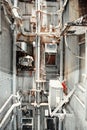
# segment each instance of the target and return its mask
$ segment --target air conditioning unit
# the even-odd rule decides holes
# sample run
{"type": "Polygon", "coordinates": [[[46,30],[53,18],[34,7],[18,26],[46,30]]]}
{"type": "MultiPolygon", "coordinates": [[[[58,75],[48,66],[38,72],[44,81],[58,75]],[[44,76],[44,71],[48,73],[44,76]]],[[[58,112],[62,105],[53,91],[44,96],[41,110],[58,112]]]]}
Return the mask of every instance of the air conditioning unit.
{"type": "Polygon", "coordinates": [[[57,53],[57,44],[55,42],[54,44],[52,43],[47,44],[46,42],[45,47],[45,52],[50,53],[57,53]]]}
{"type": "Polygon", "coordinates": [[[33,61],[34,61],[32,56],[26,55],[28,56],[20,57],[19,60],[19,64],[23,66],[25,66],[32,67],[33,63],[33,61]]]}

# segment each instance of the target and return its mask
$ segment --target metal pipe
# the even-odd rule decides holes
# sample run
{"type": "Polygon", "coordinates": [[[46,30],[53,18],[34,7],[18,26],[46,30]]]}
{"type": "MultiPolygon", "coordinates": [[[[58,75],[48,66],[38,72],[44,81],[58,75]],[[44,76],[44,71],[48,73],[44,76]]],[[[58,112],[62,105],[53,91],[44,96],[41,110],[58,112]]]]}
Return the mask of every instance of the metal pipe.
{"type": "Polygon", "coordinates": [[[56,112],[60,110],[61,107],[65,104],[69,102],[70,98],[73,94],[75,91],[77,87],[76,85],[69,93],[68,95],[64,97],[64,100],[59,103],[59,104],[54,110],[51,114],[51,118],[52,117],[56,114],[56,112]]]}
{"type": "Polygon", "coordinates": [[[0,115],[6,107],[9,102],[10,102],[13,97],[18,97],[15,95],[11,95],[1,108],[0,111],[0,115]]]}
{"type": "MultiPolygon", "coordinates": [[[[63,37],[61,37],[60,48],[60,81],[64,80],[63,79],[63,62],[64,64],[63,59],[63,37]]],[[[65,0],[64,4],[63,5],[63,0],[60,0],[60,11],[63,7],[63,11],[61,11],[60,16],[60,21],[61,27],[62,29],[62,25],[63,21],[62,18],[63,12],[68,2],[68,0],[65,0]]]]}
{"type": "Polygon", "coordinates": [[[13,127],[12,126],[14,119],[14,114],[11,118],[10,123],[9,130],[12,130],[13,127]]]}
{"type": "MultiPolygon", "coordinates": [[[[13,41],[13,93],[15,96],[16,90],[16,27],[14,28],[13,41]]],[[[14,0],[14,7],[17,7],[18,0],[14,0]]],[[[15,21],[14,24],[15,26],[15,21]]]]}
{"type": "Polygon", "coordinates": [[[62,130],[62,120],[60,116],[59,118],[59,126],[58,130],[62,130]]]}
{"type": "MultiPolygon", "coordinates": [[[[85,72],[86,76],[85,85],[87,86],[87,31],[86,29],[85,36],[85,72]]],[[[86,88],[86,94],[85,101],[86,105],[85,114],[86,115],[85,118],[87,122],[87,99],[86,101],[87,97],[87,87],[86,88]]]]}
{"type": "Polygon", "coordinates": [[[18,3],[18,0],[14,0],[14,7],[17,7],[18,3]]]}
{"type": "MultiPolygon", "coordinates": [[[[63,38],[61,38],[60,47],[60,81],[64,80],[63,79],[63,38]]],[[[61,29],[62,27],[62,13],[61,11],[60,19],[61,29]]],[[[63,0],[61,0],[60,3],[60,10],[63,6],[63,0]]]]}
{"type": "MultiPolygon", "coordinates": [[[[37,36],[37,41],[38,39],[37,44],[38,51],[37,54],[37,80],[41,79],[40,78],[40,36],[37,36]]],[[[38,12],[37,21],[37,33],[40,33],[40,12],[38,12]]],[[[40,10],[40,0],[37,0],[38,4],[38,10],[40,10]]]]}
{"type": "MultiPolygon", "coordinates": [[[[15,96],[16,92],[16,27],[14,28],[13,37],[13,93],[15,96]]],[[[16,130],[16,114],[15,116],[16,110],[16,106],[13,112],[14,116],[14,130],[16,130]]],[[[14,0],[14,7],[17,7],[18,1],[19,0],[14,0]]],[[[15,22],[16,22],[15,20],[14,24],[15,26],[15,22]]]]}
{"type": "Polygon", "coordinates": [[[14,39],[13,44],[13,93],[15,96],[16,92],[16,30],[14,30],[13,39],[14,39]]]}
{"type": "Polygon", "coordinates": [[[21,105],[21,102],[17,103],[14,103],[8,111],[2,120],[0,124],[0,128],[2,128],[2,127],[11,113],[15,108],[21,105]]]}
{"type": "MultiPolygon", "coordinates": [[[[2,39],[2,34],[1,36],[2,32],[2,24],[1,26],[2,22],[1,11],[1,2],[0,4],[0,67],[1,65],[1,57],[2,59],[1,51],[1,47],[2,43],[1,45],[2,42],[1,37],[2,39]]],[[[1,76],[0,75],[0,77],[1,77],[1,76]]]]}
{"type": "MultiPolygon", "coordinates": [[[[36,61],[37,59],[36,68],[36,79],[38,82],[36,84],[36,89],[39,90],[40,88],[40,82],[39,84],[40,76],[40,37],[38,34],[36,37],[37,41],[36,46],[36,54],[37,52],[36,56],[37,54],[36,59],[37,57],[36,61]]],[[[36,0],[36,4],[37,16],[37,20],[36,29],[36,33],[40,33],[40,11],[39,13],[40,7],[40,0],[36,0]]],[[[37,125],[36,123],[37,127],[37,130],[40,130],[40,109],[38,106],[37,111],[37,125]]],[[[37,104],[39,107],[40,101],[40,94],[38,91],[36,96],[37,98],[37,104]]]]}
{"type": "Polygon", "coordinates": [[[1,24],[1,2],[0,4],[0,36],[2,31],[1,24]]]}
{"type": "Polygon", "coordinates": [[[69,0],[65,0],[64,4],[63,5],[64,10],[69,0]]]}

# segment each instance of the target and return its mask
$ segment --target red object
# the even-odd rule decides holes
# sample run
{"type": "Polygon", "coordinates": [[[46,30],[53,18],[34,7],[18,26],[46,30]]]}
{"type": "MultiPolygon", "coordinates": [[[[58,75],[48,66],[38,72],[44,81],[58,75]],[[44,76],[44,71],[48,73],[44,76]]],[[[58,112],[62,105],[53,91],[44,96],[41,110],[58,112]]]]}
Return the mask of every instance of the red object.
{"type": "Polygon", "coordinates": [[[63,91],[67,96],[67,87],[65,82],[62,82],[63,90],[63,91]]]}

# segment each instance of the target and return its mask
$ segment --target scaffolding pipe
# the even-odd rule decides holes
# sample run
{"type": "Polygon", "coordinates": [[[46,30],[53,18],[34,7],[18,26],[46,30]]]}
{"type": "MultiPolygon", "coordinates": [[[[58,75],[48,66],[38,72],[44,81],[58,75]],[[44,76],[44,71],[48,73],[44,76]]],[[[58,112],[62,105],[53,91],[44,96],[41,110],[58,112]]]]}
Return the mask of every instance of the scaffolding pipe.
{"type": "Polygon", "coordinates": [[[21,105],[21,102],[17,103],[14,103],[8,111],[2,120],[0,124],[0,128],[2,128],[7,119],[13,110],[17,107],[21,105]]]}
{"type": "Polygon", "coordinates": [[[17,96],[15,95],[11,95],[1,108],[0,111],[0,115],[6,107],[9,102],[10,102],[13,97],[17,98],[17,96]]]}

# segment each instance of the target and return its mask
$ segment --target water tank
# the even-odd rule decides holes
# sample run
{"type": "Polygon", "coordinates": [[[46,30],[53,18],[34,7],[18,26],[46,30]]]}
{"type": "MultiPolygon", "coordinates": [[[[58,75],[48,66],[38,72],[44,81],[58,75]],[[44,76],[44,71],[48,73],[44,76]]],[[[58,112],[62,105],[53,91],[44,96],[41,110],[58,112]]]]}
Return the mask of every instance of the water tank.
{"type": "Polygon", "coordinates": [[[63,89],[61,84],[59,80],[50,80],[49,83],[49,104],[51,108],[57,107],[60,102],[63,98],[63,89]]]}

